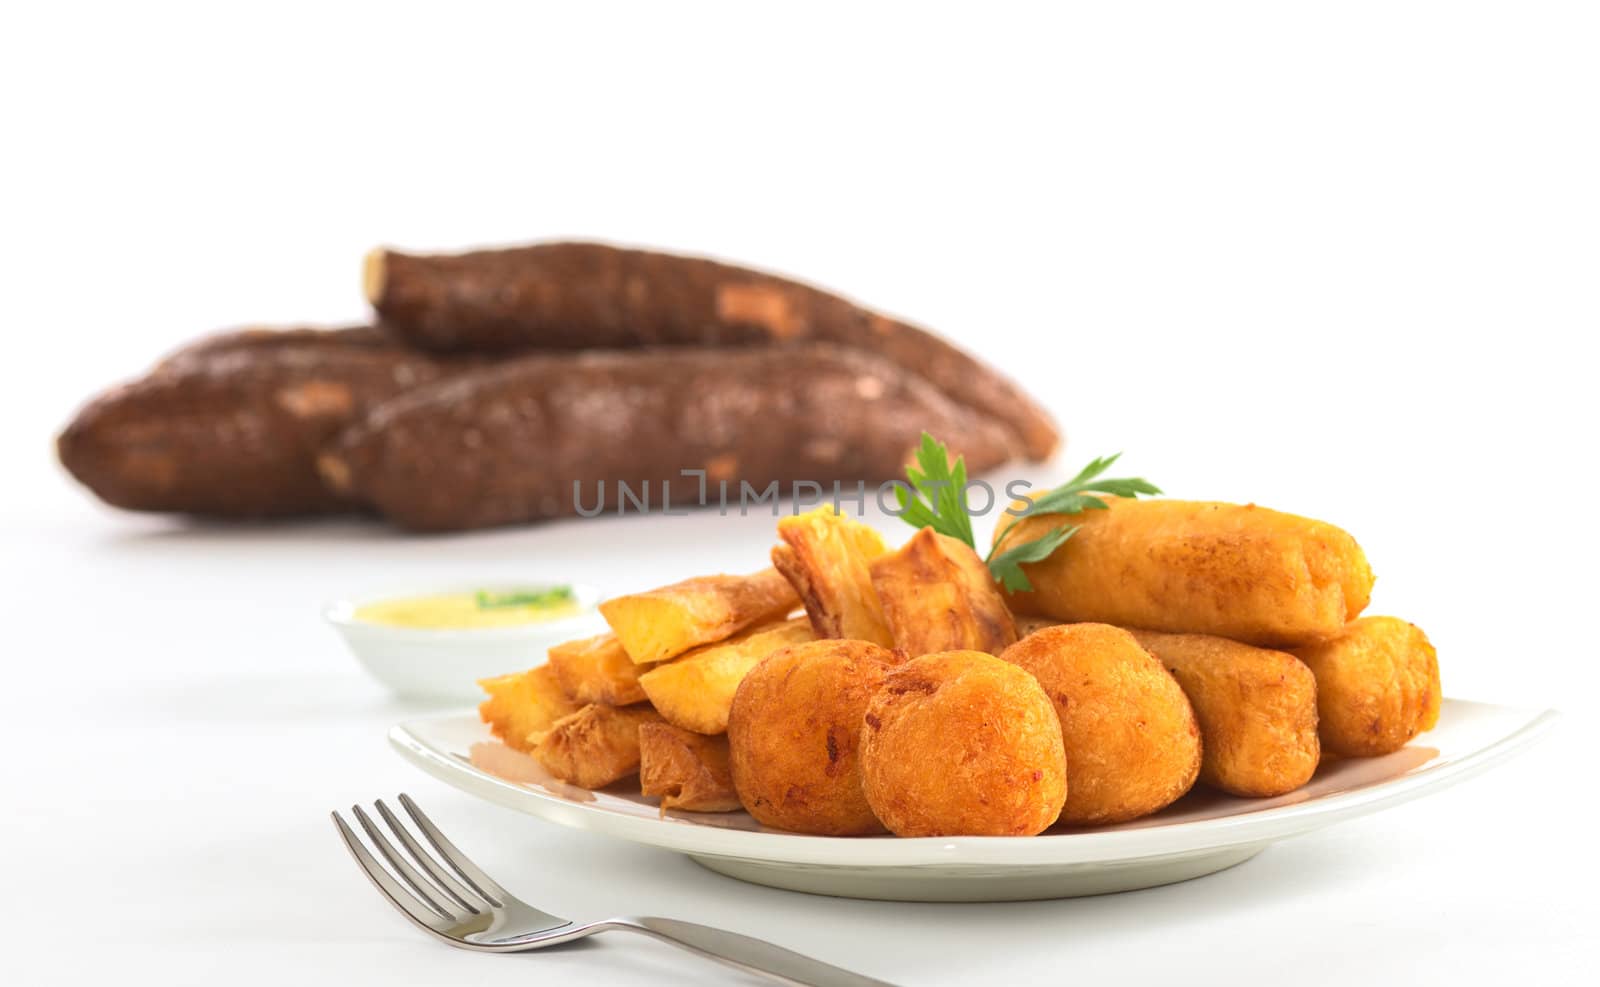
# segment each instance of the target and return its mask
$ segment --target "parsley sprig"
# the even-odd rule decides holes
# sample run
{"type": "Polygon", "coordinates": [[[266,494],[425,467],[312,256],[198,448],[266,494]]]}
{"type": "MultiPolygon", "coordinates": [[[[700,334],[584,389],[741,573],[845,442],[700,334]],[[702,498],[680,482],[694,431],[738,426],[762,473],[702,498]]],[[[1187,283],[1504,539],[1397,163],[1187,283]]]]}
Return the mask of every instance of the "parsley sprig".
{"type": "Polygon", "coordinates": [[[953,466],[949,462],[946,446],[924,431],[916,455],[918,467],[908,466],[906,472],[912,491],[897,483],[894,488],[897,500],[902,510],[901,518],[917,528],[931,527],[938,532],[962,541],[970,547],[975,547],[971,521],[963,499],[967,478],[964,457],[957,457],[953,466]]]}
{"type": "MultiPolygon", "coordinates": [[[[906,468],[911,490],[897,484],[895,489],[902,519],[916,527],[931,527],[976,549],[970,517],[964,499],[967,476],[963,457],[958,456],[952,466],[946,446],[924,431],[916,456],[917,466],[906,468]]],[[[1095,494],[1124,497],[1159,494],[1163,491],[1143,478],[1105,478],[1101,476],[1119,459],[1121,453],[1092,460],[1076,477],[1035,499],[1027,513],[1072,515],[1093,509],[1106,509],[1107,503],[1095,494]]],[[[1009,527],[984,558],[994,578],[1010,591],[1029,591],[1034,587],[1020,566],[1046,559],[1076,532],[1078,525],[1061,524],[1037,538],[1007,548],[1007,541],[1016,527],[1009,527]]]]}

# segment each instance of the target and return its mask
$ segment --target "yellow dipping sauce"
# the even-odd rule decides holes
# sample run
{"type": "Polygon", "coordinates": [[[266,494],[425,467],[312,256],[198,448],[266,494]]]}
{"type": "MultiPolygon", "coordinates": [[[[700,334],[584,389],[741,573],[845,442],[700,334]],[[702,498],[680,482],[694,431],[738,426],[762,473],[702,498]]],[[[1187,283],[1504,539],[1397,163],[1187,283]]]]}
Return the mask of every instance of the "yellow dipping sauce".
{"type": "Polygon", "coordinates": [[[557,620],[578,614],[581,608],[571,588],[563,586],[537,590],[481,591],[398,598],[362,605],[353,612],[357,620],[375,624],[422,629],[471,629],[509,627],[557,620]]]}

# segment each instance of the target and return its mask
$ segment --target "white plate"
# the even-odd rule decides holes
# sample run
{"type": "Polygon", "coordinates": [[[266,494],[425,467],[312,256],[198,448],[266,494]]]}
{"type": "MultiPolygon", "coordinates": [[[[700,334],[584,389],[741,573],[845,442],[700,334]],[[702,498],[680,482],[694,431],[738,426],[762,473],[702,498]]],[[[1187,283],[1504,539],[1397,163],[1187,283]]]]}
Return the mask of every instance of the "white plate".
{"type": "Polygon", "coordinates": [[[487,729],[470,713],[408,722],[392,728],[389,740],[402,755],[441,780],[488,801],[557,823],[685,853],[709,869],[747,881],[799,891],[862,898],[929,901],[1025,900],[1095,894],[1161,885],[1213,873],[1249,859],[1272,842],[1413,799],[1479,773],[1533,742],[1548,730],[1559,714],[1445,699],[1438,726],[1399,752],[1379,758],[1343,759],[1324,765],[1307,787],[1274,799],[1239,799],[1198,789],[1161,813],[1130,823],[1092,829],[1056,828],[1039,837],[845,838],[807,836],[766,829],[742,812],[716,814],[660,813],[653,801],[640,796],[634,779],[594,793],[547,778],[530,784],[512,783],[473,767],[467,759],[471,745],[491,739],[487,729]]]}

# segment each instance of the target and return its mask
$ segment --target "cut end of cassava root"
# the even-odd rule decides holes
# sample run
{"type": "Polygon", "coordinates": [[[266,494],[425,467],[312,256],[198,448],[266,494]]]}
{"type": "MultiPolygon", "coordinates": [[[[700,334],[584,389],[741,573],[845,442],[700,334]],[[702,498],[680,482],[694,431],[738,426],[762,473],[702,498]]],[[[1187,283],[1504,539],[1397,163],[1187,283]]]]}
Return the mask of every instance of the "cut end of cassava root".
{"type": "Polygon", "coordinates": [[[351,468],[340,456],[325,452],[316,458],[316,469],[324,484],[331,490],[340,494],[349,494],[353,488],[351,468]]]}
{"type": "Polygon", "coordinates": [[[363,292],[370,305],[377,306],[382,298],[386,282],[388,250],[380,247],[370,250],[364,258],[362,278],[363,292]]]}

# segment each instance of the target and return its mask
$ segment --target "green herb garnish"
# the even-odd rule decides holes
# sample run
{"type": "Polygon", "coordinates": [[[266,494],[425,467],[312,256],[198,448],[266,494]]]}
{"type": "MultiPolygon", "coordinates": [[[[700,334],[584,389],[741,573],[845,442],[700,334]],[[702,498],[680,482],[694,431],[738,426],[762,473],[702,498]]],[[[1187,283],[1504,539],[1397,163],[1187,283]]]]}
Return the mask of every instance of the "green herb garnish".
{"type": "MultiPolygon", "coordinates": [[[[1096,458],[1071,480],[1034,500],[1028,514],[1076,514],[1086,510],[1107,508],[1107,504],[1093,493],[1126,497],[1161,494],[1160,488],[1142,478],[1099,478],[1120,457],[1121,452],[1108,457],[1096,458]]],[[[1020,564],[1040,561],[1049,556],[1076,532],[1078,525],[1061,525],[1040,537],[1001,551],[1014,527],[1008,528],[994,544],[985,560],[994,576],[1009,591],[1030,591],[1033,587],[1020,564]]]]}
{"type": "Polygon", "coordinates": [[[514,591],[503,593],[495,593],[485,590],[479,590],[474,594],[478,610],[488,610],[521,607],[535,607],[542,608],[573,601],[574,593],[571,586],[562,585],[535,591],[514,591]]]}
{"type": "MultiPolygon", "coordinates": [[[[970,516],[965,505],[966,468],[961,456],[951,466],[946,446],[924,431],[916,457],[918,466],[906,468],[912,491],[897,485],[895,489],[902,519],[918,528],[926,526],[975,548],[970,516]]],[[[1027,514],[1076,514],[1086,510],[1107,508],[1106,502],[1093,494],[1128,497],[1162,493],[1157,486],[1141,478],[1100,478],[1120,455],[1094,459],[1075,478],[1034,500],[1027,514]]],[[[1033,587],[1020,565],[1046,559],[1072,536],[1078,525],[1063,524],[1040,537],[1011,547],[1004,547],[1013,525],[993,546],[984,560],[994,578],[1010,591],[1030,591],[1033,587]]]]}
{"type": "Polygon", "coordinates": [[[962,541],[970,547],[975,547],[970,518],[963,500],[967,478],[964,457],[957,457],[953,467],[949,463],[947,448],[924,431],[916,456],[919,468],[908,466],[906,471],[912,492],[897,484],[894,488],[897,500],[902,510],[901,518],[917,528],[931,527],[938,532],[962,541]]]}
{"type": "Polygon", "coordinates": [[[1091,493],[1130,498],[1140,495],[1157,495],[1163,492],[1158,487],[1141,478],[1121,479],[1098,477],[1120,458],[1121,452],[1111,456],[1095,459],[1071,480],[1035,500],[1029,513],[1048,513],[1075,514],[1087,509],[1106,509],[1106,503],[1091,493]]]}
{"type": "Polygon", "coordinates": [[[1077,525],[1061,525],[1042,536],[996,554],[1000,543],[993,546],[985,561],[994,577],[1008,590],[1028,591],[1032,589],[1031,582],[1021,568],[1021,564],[1041,561],[1049,556],[1076,532],[1077,525]]]}

